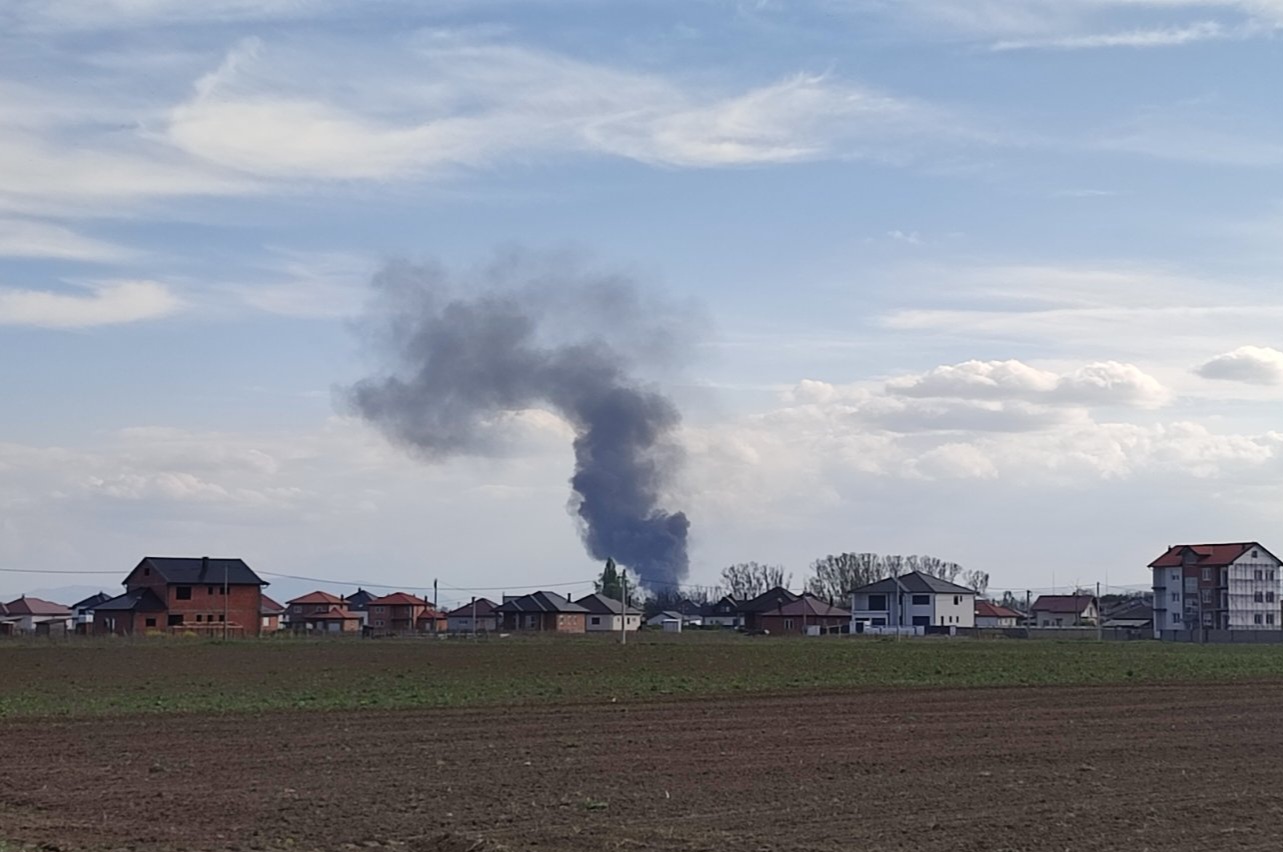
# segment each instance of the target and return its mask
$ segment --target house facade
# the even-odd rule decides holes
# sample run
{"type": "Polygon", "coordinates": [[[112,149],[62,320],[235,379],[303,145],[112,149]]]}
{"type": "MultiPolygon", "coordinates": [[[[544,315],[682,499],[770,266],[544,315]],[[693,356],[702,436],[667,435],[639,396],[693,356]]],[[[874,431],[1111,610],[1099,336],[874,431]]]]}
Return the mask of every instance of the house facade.
{"type": "Polygon", "coordinates": [[[290,600],[286,602],[285,622],[288,628],[295,631],[306,631],[309,627],[308,616],[327,613],[331,608],[344,606],[344,599],[329,592],[318,590],[290,600]]]}
{"type": "Polygon", "coordinates": [[[266,595],[262,595],[260,611],[260,634],[269,634],[277,632],[282,628],[281,620],[287,608],[266,595]]]}
{"type": "Polygon", "coordinates": [[[1257,542],[1175,545],[1149,564],[1153,577],[1153,628],[1157,637],[1162,631],[1206,629],[1254,631],[1283,629],[1280,616],[1280,595],[1283,576],[1279,559],[1257,542]]]}
{"type": "Polygon", "coordinates": [[[974,623],[977,628],[1014,628],[1019,626],[1024,616],[1020,612],[998,604],[988,601],[977,600],[975,604],[974,623]]]}
{"type": "Polygon", "coordinates": [[[609,632],[618,633],[626,631],[636,631],[641,627],[642,611],[632,606],[626,606],[620,601],[596,593],[585,596],[574,603],[587,610],[585,632],[609,632]]]}
{"type": "Polygon", "coordinates": [[[798,600],[801,596],[782,587],[777,587],[767,590],[754,597],[739,603],[739,611],[741,622],[740,626],[749,631],[755,631],[769,629],[761,623],[761,617],[763,613],[768,613],[776,610],[781,606],[798,600]]]}
{"type": "Polygon", "coordinates": [[[242,559],[145,557],[123,581],[127,592],[96,606],[93,631],[96,635],[131,635],[155,631],[207,633],[211,635],[258,636],[261,630],[262,588],[267,585],[242,559]]]}
{"type": "Polygon", "coordinates": [[[827,632],[844,628],[850,629],[851,611],[833,605],[809,593],[805,593],[793,601],[779,603],[774,609],[757,611],[754,615],[754,627],[773,634],[807,634],[814,631],[827,632]]]}
{"type": "Polygon", "coordinates": [[[14,635],[37,636],[62,636],[71,630],[72,611],[69,607],[42,599],[25,595],[4,605],[6,613],[5,620],[10,626],[8,632],[14,635]]]}
{"type": "Polygon", "coordinates": [[[412,634],[421,630],[421,624],[427,616],[435,614],[430,602],[423,598],[403,592],[396,592],[371,599],[366,606],[366,621],[369,632],[375,635],[412,634]]]}
{"type": "Polygon", "coordinates": [[[498,604],[486,598],[477,598],[475,600],[446,613],[446,630],[452,633],[482,633],[498,631],[498,617],[496,610],[498,604]]]}
{"type": "Polygon", "coordinates": [[[79,635],[84,635],[92,632],[93,612],[96,606],[109,600],[110,596],[103,592],[99,592],[72,605],[72,631],[79,635]]]}
{"type": "Polygon", "coordinates": [[[501,629],[513,631],[535,631],[569,633],[586,633],[587,609],[554,592],[539,591],[525,596],[504,596],[504,602],[495,609],[499,617],[501,629]]]}
{"type": "Polygon", "coordinates": [[[975,602],[978,596],[975,590],[920,572],[911,572],[898,577],[886,578],[853,591],[851,605],[853,632],[857,621],[872,627],[953,627],[970,628],[975,626],[975,602]]]}
{"type": "Polygon", "coordinates": [[[1036,599],[1031,607],[1030,626],[1040,628],[1061,628],[1095,626],[1099,617],[1098,602],[1094,596],[1089,594],[1078,594],[1074,595],[1043,595],[1036,599]]]}
{"type": "Polygon", "coordinates": [[[335,605],[324,611],[314,611],[302,616],[305,631],[311,634],[338,635],[359,636],[363,631],[364,620],[361,614],[354,613],[342,606],[335,605]]]}
{"type": "Polygon", "coordinates": [[[701,617],[703,625],[730,628],[738,628],[743,626],[744,620],[740,602],[731,596],[727,595],[715,602],[709,603],[701,607],[701,617]]]}

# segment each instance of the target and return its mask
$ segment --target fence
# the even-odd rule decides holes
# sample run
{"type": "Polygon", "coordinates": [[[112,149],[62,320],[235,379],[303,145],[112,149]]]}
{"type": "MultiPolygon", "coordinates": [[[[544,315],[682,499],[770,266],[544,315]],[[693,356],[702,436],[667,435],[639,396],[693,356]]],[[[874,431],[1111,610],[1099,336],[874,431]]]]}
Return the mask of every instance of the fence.
{"type": "Polygon", "coordinates": [[[1208,629],[1203,631],[1177,631],[1169,630],[1161,631],[1161,640],[1166,641],[1192,643],[1202,642],[1220,644],[1283,644],[1283,630],[1230,630],[1208,629]]]}

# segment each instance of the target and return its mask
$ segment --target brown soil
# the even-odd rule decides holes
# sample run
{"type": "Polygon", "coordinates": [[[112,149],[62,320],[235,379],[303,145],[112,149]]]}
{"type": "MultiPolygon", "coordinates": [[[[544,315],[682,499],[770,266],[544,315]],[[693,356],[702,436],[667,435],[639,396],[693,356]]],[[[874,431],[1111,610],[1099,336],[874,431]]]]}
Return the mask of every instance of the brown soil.
{"type": "Polygon", "coordinates": [[[1283,684],[960,690],[887,690],[664,702],[377,713],[309,713],[0,723],[5,748],[0,786],[0,848],[183,850],[401,848],[418,852],[484,852],[546,850],[966,850],[1276,850],[1283,825],[1283,778],[1277,743],[1283,720],[1283,684]]]}

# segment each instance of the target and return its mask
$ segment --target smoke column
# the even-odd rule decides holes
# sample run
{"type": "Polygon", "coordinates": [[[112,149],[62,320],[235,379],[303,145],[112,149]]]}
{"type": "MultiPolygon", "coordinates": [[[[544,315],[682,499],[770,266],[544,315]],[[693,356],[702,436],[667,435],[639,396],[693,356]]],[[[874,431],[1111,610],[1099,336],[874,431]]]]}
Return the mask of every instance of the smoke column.
{"type": "Polygon", "coordinates": [[[670,364],[688,340],[682,326],[690,318],[644,298],[630,282],[617,276],[584,276],[564,261],[511,256],[456,286],[439,267],[391,264],[374,278],[375,299],[363,325],[375,350],[391,363],[387,373],[360,381],[346,392],[350,406],[396,441],[431,459],[495,451],[495,426],[507,415],[534,407],[549,407],[570,423],[575,431],[571,510],[578,516],[586,551],[597,560],[611,557],[634,571],[643,585],[681,582],[688,572],[687,537],[689,523],[684,513],[661,509],[661,497],[682,463],[672,438],[681,416],[672,401],[633,374],[634,361],[653,366],[670,364]]]}

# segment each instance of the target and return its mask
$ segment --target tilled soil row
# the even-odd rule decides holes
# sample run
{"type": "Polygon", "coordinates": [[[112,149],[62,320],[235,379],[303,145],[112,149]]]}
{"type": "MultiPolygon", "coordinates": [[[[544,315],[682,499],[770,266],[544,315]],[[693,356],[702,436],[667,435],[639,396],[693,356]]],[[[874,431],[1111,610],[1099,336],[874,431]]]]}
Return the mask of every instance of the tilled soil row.
{"type": "Polygon", "coordinates": [[[1276,733],[1283,725],[1283,683],[1126,687],[843,691],[738,698],[368,713],[277,713],[254,716],[164,716],[0,724],[6,751],[0,794],[0,848],[194,850],[403,848],[423,852],[490,852],[494,850],[900,850],[952,852],[1018,850],[1277,850],[1283,833],[1283,779],[1276,733]]]}

